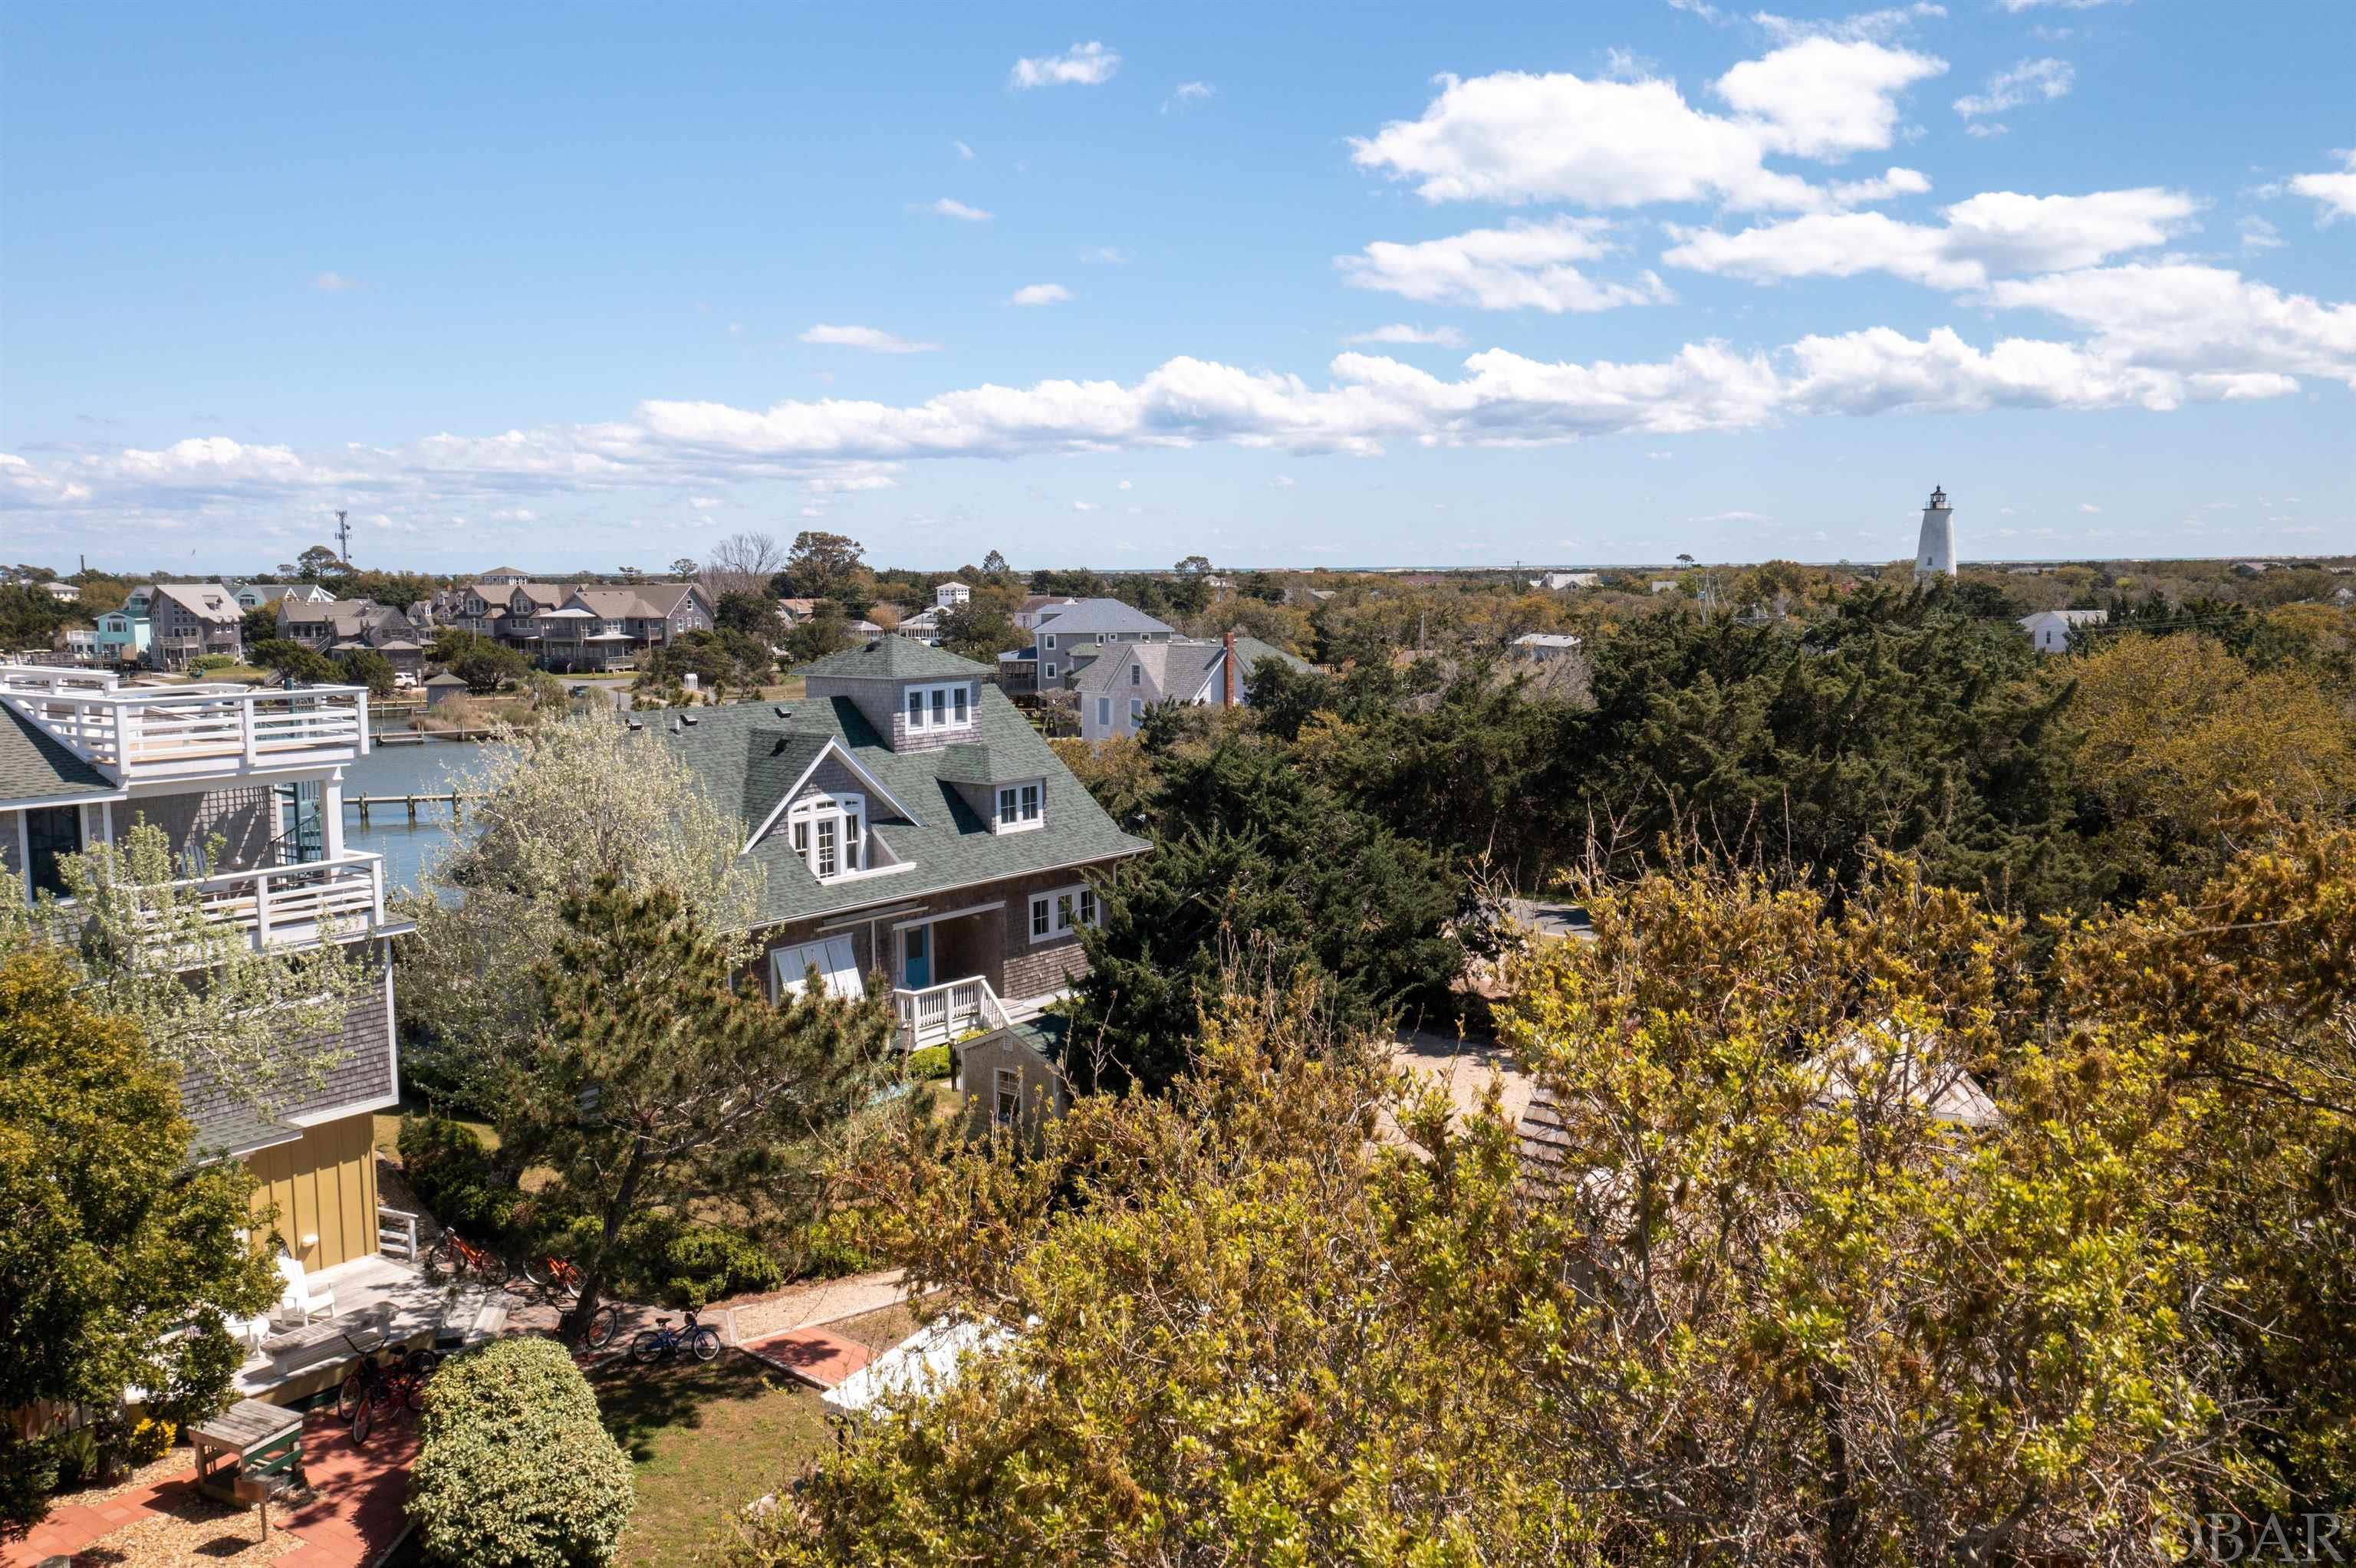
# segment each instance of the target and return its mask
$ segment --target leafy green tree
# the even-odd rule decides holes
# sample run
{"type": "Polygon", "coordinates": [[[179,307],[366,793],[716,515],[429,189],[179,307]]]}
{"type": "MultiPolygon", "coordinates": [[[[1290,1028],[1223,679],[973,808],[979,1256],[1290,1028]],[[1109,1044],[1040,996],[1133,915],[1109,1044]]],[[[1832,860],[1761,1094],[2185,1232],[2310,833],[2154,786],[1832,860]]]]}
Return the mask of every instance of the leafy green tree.
{"type": "Polygon", "coordinates": [[[333,656],[345,683],[366,687],[373,697],[390,697],[395,688],[396,672],[389,657],[373,649],[360,648],[347,651],[333,656]]]}
{"type": "Polygon", "coordinates": [[[241,1165],[188,1168],[192,1126],[180,1115],[177,1070],[148,1049],[136,1018],[103,1008],[60,951],[19,941],[0,942],[0,1537],[18,1535],[42,1517],[59,1472],[54,1435],[43,1428],[68,1405],[112,1410],[133,1384],[153,1391],[159,1412],[184,1421],[223,1403],[241,1352],[220,1330],[221,1313],[252,1317],[275,1300],[281,1285],[270,1263],[243,1241],[252,1179],[241,1165]]]}
{"type": "Polygon", "coordinates": [[[826,1147],[892,1072],[896,1027],[886,998],[840,1001],[815,983],[784,1007],[735,988],[731,954],[668,889],[633,894],[605,878],[586,894],[567,900],[554,951],[536,976],[550,1003],[551,1024],[541,1047],[516,1079],[499,1131],[553,1179],[535,1195],[537,1206],[551,1219],[577,1218],[575,1258],[583,1272],[583,1297],[567,1319],[571,1331],[586,1324],[616,1265],[626,1223],[648,1217],[687,1218],[723,1213],[752,1232],[813,1212],[826,1147]]]}
{"type": "MultiPolygon", "coordinates": [[[[766,881],[762,867],[736,853],[747,830],[739,817],[712,802],[675,754],[604,712],[561,718],[487,746],[450,784],[473,798],[447,854],[427,864],[418,890],[395,905],[419,929],[405,944],[397,993],[406,1074],[438,1097],[489,1115],[548,1026],[548,1005],[535,976],[556,947],[565,901],[587,893],[601,872],[614,871],[636,892],[668,888],[714,930],[741,933],[750,926],[766,881]]],[[[730,952],[738,963],[750,962],[754,950],[741,937],[730,952]]]]}
{"type": "Polygon", "coordinates": [[[724,627],[714,630],[692,630],[651,653],[633,685],[636,690],[659,691],[682,686],[686,676],[695,675],[702,690],[715,695],[728,690],[755,691],[775,676],[776,661],[766,642],[743,632],[724,627]]]}
{"type": "Polygon", "coordinates": [[[0,645],[12,648],[49,647],[62,628],[84,623],[85,618],[77,605],[62,603],[41,588],[23,583],[0,584],[0,645]]]}
{"type": "Polygon", "coordinates": [[[253,607],[243,612],[241,620],[241,642],[250,656],[262,644],[279,639],[277,614],[278,607],[275,602],[253,607]]]}
{"type": "Polygon", "coordinates": [[[804,530],[798,534],[788,554],[783,574],[790,590],[780,597],[838,598],[857,585],[862,568],[863,547],[847,536],[821,530],[804,530]]]}
{"type": "Polygon", "coordinates": [[[302,551],[296,560],[294,569],[304,581],[331,584],[349,571],[349,567],[333,549],[325,545],[314,545],[302,551]]]}
{"type": "Polygon", "coordinates": [[[1237,966],[1282,986],[1305,974],[1345,1027],[1361,1028],[1405,1008],[1444,1008],[1465,961],[1462,946],[1448,929],[1459,908],[1460,884],[1431,852],[1355,809],[1267,750],[1227,737],[1202,752],[1166,756],[1147,817],[1163,826],[1156,853],[1129,863],[1105,888],[1101,925],[1081,931],[1092,968],[1076,987],[1073,1074],[1083,1086],[1166,1088],[1184,1069],[1201,1017],[1237,966]]]}
{"type": "Polygon", "coordinates": [[[763,592],[737,591],[723,593],[715,608],[715,623],[719,627],[751,636],[766,647],[783,644],[786,630],[774,599],[763,592]]]}
{"type": "Polygon", "coordinates": [[[946,650],[985,664],[993,664],[998,654],[1028,646],[1028,635],[1016,627],[1005,610],[978,594],[973,599],[943,613],[937,623],[940,645],[946,650]]]}
{"type": "Polygon", "coordinates": [[[530,665],[520,652],[477,633],[455,628],[438,630],[427,654],[431,661],[465,679],[470,693],[484,696],[524,680],[530,673],[530,665]]]}
{"type": "Polygon", "coordinates": [[[827,656],[848,646],[851,636],[849,622],[840,604],[831,600],[821,600],[813,613],[796,623],[788,631],[784,642],[788,665],[797,666],[827,656]]]}
{"type": "Polygon", "coordinates": [[[295,682],[326,683],[340,681],[344,673],[336,661],[293,639],[273,638],[246,646],[247,660],[258,667],[268,669],[295,682]]]}
{"type": "Polygon", "coordinates": [[[996,579],[1011,576],[1011,568],[1003,553],[994,549],[985,555],[980,568],[981,574],[996,579]]]}

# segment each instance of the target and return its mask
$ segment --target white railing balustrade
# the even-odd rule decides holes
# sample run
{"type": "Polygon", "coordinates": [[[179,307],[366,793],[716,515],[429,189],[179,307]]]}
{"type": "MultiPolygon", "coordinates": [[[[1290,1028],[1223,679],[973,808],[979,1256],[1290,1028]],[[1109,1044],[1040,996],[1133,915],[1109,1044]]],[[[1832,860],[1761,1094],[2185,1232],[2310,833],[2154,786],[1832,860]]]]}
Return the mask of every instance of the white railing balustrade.
{"type": "Polygon", "coordinates": [[[975,1029],[994,1029],[1007,1027],[1007,1015],[985,977],[971,976],[921,989],[894,989],[894,997],[903,1047],[909,1050],[952,1040],[975,1029]]]}
{"type": "Polygon", "coordinates": [[[382,1255],[412,1263],[420,1260],[420,1215],[380,1205],[377,1211],[380,1238],[380,1251],[382,1255]]]}
{"type": "Polygon", "coordinates": [[[256,949],[305,944],[355,935],[385,923],[383,857],[370,852],[349,852],[337,859],[230,871],[208,877],[178,880],[164,886],[192,895],[195,912],[206,927],[240,932],[256,949]]]}
{"type": "Polygon", "coordinates": [[[369,750],[366,688],[320,685],[285,692],[220,684],[163,688],[125,688],[111,674],[10,665],[0,667],[0,700],[85,759],[126,783],[147,779],[219,775],[223,772],[352,760],[369,750]]]}

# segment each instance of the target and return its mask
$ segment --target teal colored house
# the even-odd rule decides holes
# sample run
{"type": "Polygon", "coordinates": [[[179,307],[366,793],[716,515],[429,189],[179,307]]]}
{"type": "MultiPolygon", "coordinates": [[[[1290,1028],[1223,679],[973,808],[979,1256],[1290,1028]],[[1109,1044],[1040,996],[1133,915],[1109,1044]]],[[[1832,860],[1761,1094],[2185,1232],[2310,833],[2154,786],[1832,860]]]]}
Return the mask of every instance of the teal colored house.
{"type": "Polygon", "coordinates": [[[98,619],[96,637],[99,662],[109,664],[144,662],[151,645],[151,624],[147,617],[125,608],[102,614],[98,619]]]}

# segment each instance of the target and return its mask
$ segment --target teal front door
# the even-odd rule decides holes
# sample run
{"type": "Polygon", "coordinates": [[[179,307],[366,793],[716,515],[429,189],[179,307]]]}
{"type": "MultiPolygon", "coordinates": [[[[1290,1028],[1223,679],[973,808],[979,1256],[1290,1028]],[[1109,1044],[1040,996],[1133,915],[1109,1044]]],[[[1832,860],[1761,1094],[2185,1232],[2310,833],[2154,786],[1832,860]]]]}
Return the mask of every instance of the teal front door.
{"type": "Polygon", "coordinates": [[[912,990],[926,989],[930,984],[929,925],[914,925],[904,930],[904,987],[912,990]]]}

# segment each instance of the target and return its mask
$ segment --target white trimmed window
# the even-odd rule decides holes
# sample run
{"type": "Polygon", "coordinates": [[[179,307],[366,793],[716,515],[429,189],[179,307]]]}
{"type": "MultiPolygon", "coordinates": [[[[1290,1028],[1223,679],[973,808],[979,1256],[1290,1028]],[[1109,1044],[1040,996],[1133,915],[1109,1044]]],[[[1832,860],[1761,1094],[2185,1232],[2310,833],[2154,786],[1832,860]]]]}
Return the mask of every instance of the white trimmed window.
{"type": "Polygon", "coordinates": [[[1077,926],[1099,924],[1100,911],[1095,888],[1084,884],[1033,896],[1029,901],[1030,939],[1034,944],[1068,936],[1077,926]]]}
{"type": "Polygon", "coordinates": [[[974,718],[970,687],[964,682],[907,687],[905,694],[905,723],[909,731],[927,731],[972,728],[974,718]]]}
{"type": "Polygon", "coordinates": [[[1043,799],[1043,784],[1040,780],[999,786],[996,792],[996,830],[1000,832],[1017,831],[1042,825],[1043,799]]]}
{"type": "Polygon", "coordinates": [[[1056,634],[1043,634],[1043,644],[1044,651],[1052,652],[1056,650],[1057,645],[1056,634]]]}
{"type": "Polygon", "coordinates": [[[1131,698],[1129,703],[1130,717],[1133,724],[1141,720],[1144,707],[1143,699],[1139,698],[1131,698]]]}
{"type": "Polygon", "coordinates": [[[1012,1125],[1016,1120],[1020,1113],[1021,1080],[1019,1070],[1011,1068],[997,1068],[993,1073],[993,1121],[1000,1125],[1012,1125]]]}
{"type": "Polygon", "coordinates": [[[851,940],[847,934],[801,945],[771,950],[772,996],[779,1002],[803,994],[810,968],[815,967],[829,996],[853,1000],[864,996],[864,986],[853,958],[851,940]]]}
{"type": "Polygon", "coordinates": [[[793,851],[822,883],[866,869],[867,848],[863,795],[817,794],[796,802],[787,814],[787,828],[793,851]]]}
{"type": "Polygon", "coordinates": [[[1057,666],[1053,662],[1047,662],[1044,667],[1044,678],[1050,680],[1055,679],[1057,673],[1057,666]]]}
{"type": "Polygon", "coordinates": [[[1130,668],[1130,683],[1132,687],[1141,686],[1142,674],[1141,665],[1132,660],[1130,668]]]}
{"type": "Polygon", "coordinates": [[[1111,707],[1112,699],[1108,697],[1099,697],[1097,701],[1097,722],[1100,728],[1109,729],[1112,722],[1111,707]]]}

